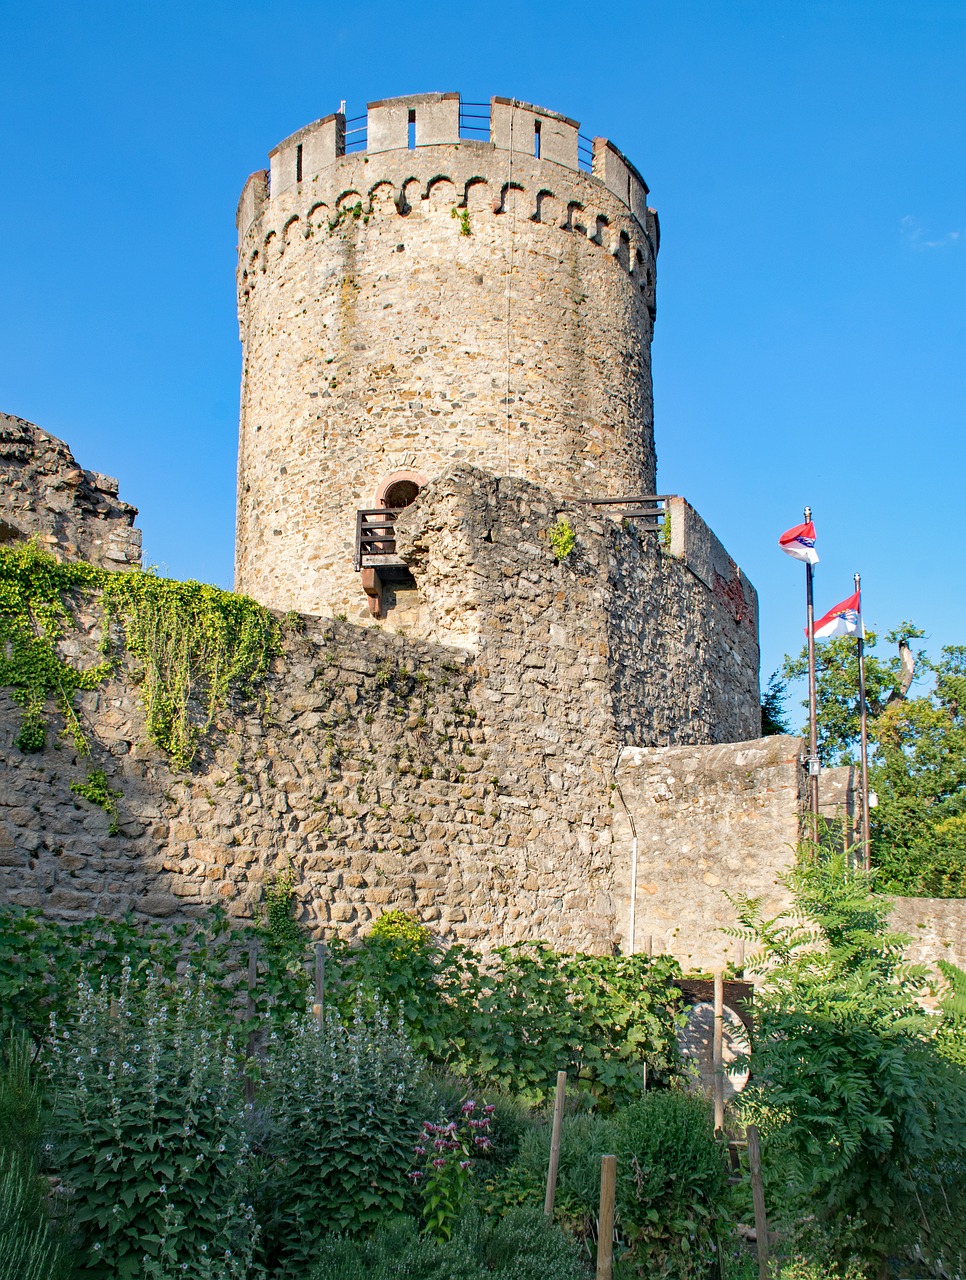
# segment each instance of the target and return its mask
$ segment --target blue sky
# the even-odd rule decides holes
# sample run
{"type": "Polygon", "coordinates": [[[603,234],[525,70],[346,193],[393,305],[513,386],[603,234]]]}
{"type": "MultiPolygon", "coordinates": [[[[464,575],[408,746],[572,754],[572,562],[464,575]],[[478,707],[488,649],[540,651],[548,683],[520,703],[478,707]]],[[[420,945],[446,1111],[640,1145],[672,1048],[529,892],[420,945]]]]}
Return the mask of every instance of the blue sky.
{"type": "Polygon", "coordinates": [[[231,585],[239,348],[234,313],[234,209],[243,182],[281,138],[346,101],[353,115],[369,100],[425,90],[458,90],[470,101],[511,94],[581,119],[583,133],[610,136],[644,172],[663,222],[654,359],[659,488],[689,497],[760,590],[763,681],[802,636],[802,570],[776,549],[776,538],[811,503],[821,543],[815,593],[820,612],[850,593],[852,572],[863,572],[868,621],[884,626],[912,616],[937,645],[966,641],[961,519],[966,464],[966,6],[956,3],[666,0],[624,8],[578,3],[319,4],[166,0],[163,7],[113,3],[20,5],[0,0],[0,213],[4,250],[0,272],[0,410],[24,416],[69,442],[82,465],[119,476],[122,496],[139,506],[147,559],[174,575],[231,585]]]}

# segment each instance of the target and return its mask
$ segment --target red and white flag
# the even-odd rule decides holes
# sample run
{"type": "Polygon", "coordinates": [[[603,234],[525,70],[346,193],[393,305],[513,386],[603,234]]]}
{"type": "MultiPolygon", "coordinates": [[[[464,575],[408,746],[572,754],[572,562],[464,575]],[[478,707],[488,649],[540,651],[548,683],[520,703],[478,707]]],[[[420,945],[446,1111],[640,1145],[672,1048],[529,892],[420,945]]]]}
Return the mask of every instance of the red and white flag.
{"type": "Polygon", "coordinates": [[[815,549],[816,535],[813,521],[796,526],[782,534],[779,540],[780,548],[794,558],[814,565],[819,562],[819,557],[815,549]]]}
{"type": "Polygon", "coordinates": [[[814,637],[818,639],[858,634],[862,633],[860,593],[856,593],[835,606],[821,618],[815,621],[813,628],[814,637]]]}

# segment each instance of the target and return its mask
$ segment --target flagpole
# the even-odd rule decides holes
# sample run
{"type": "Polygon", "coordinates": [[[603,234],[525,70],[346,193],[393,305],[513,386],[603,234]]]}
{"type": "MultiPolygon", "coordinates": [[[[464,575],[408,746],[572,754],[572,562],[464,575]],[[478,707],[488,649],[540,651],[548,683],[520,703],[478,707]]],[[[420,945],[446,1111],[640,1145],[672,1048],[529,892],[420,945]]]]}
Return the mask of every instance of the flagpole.
{"type": "Polygon", "coordinates": [[[861,576],[856,572],[854,579],[856,591],[859,596],[859,626],[857,646],[860,717],[860,779],[861,831],[864,868],[869,871],[871,864],[870,809],[869,805],[867,713],[864,646],[864,622],[861,601],[861,576]]]}
{"type": "MultiPolygon", "coordinates": [[[[812,830],[811,839],[818,842],[819,789],[819,766],[817,740],[817,704],[814,627],[813,582],[813,565],[806,559],[807,656],[808,664],[809,729],[808,790],[812,830]]],[[[804,520],[807,525],[812,519],[810,506],[804,509],[804,520]]]]}

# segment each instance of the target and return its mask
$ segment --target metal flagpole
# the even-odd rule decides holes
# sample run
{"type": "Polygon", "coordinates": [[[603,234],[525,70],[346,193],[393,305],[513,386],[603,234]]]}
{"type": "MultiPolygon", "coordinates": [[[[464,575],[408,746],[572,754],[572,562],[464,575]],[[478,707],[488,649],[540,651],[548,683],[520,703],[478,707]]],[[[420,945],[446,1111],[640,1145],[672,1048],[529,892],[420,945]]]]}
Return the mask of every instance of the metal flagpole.
{"type": "Polygon", "coordinates": [[[860,780],[861,832],[864,868],[869,871],[871,863],[870,814],[868,777],[868,747],[864,644],[864,624],[861,601],[861,578],[857,572],[854,576],[855,589],[859,596],[859,627],[857,645],[860,718],[860,780]]]}
{"type": "MultiPolygon", "coordinates": [[[[807,559],[806,568],[807,648],[809,712],[809,746],[808,779],[809,810],[811,815],[812,839],[817,842],[818,837],[819,789],[819,765],[817,741],[817,710],[813,590],[813,566],[807,559]]],[[[812,519],[810,506],[804,509],[804,520],[807,525],[812,519]]]]}

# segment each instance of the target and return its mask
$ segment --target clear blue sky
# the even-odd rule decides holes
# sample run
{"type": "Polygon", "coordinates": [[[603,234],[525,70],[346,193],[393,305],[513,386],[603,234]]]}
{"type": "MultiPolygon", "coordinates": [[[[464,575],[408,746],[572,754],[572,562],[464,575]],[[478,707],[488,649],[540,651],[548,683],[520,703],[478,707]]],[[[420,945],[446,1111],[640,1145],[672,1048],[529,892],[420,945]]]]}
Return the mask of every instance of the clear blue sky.
{"type": "Polygon", "coordinates": [[[353,115],[369,100],[411,92],[455,89],[473,101],[508,94],[560,110],[614,140],[642,169],[663,222],[654,362],[660,489],[689,497],[760,590],[763,680],[802,638],[802,571],[774,545],[807,501],[814,507],[822,558],[815,587],[820,611],[849,594],[853,571],[863,572],[868,621],[884,625],[912,616],[938,644],[966,641],[961,528],[966,456],[966,6],[956,2],[670,0],[619,7],[586,3],[332,4],[190,1],[29,5],[0,0],[0,225],[0,410],[24,416],[68,441],[82,465],[119,476],[122,496],[139,507],[147,560],[175,575],[231,585],[239,349],[234,313],[234,209],[243,182],[281,138],[346,101],[353,115]]]}

